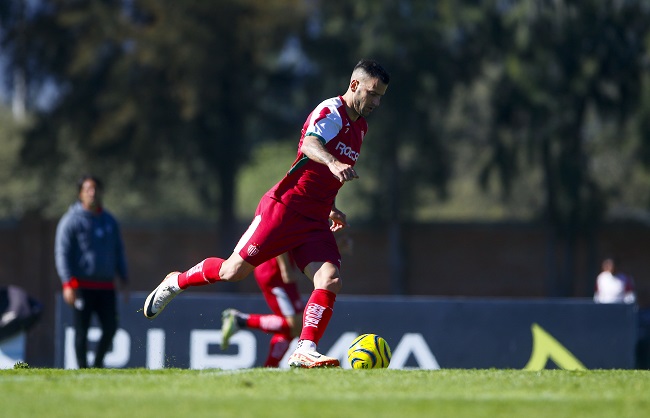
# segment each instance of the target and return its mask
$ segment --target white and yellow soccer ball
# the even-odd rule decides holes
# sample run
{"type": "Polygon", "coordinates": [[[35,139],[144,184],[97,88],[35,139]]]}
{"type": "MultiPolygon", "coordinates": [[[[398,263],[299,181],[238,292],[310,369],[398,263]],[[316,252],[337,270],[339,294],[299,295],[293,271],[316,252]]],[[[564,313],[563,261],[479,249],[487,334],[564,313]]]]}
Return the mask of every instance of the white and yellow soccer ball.
{"type": "Polygon", "coordinates": [[[353,369],[388,368],[392,356],[390,348],[385,339],[375,334],[362,334],[355,339],[351,344],[348,350],[348,361],[353,369]]]}

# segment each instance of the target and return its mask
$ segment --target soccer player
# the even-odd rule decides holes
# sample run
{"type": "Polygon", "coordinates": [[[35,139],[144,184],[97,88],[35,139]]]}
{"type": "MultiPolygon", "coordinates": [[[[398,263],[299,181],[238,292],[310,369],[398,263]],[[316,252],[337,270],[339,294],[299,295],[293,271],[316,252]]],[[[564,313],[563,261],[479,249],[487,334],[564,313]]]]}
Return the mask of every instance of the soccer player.
{"type": "Polygon", "coordinates": [[[255,329],[272,334],[268,355],[263,367],[279,367],[279,363],[288,349],[292,339],[300,335],[301,327],[301,321],[304,305],[299,293],[297,280],[303,275],[289,254],[286,253],[260,264],[254,271],[254,276],[260,288],[267,303],[273,314],[243,313],[235,309],[226,309],[222,314],[222,339],[221,346],[223,350],[228,348],[230,338],[242,328],[255,329]]]}
{"type": "Polygon", "coordinates": [[[331,318],[335,299],[342,286],[340,271],[341,258],[333,233],[347,226],[346,215],[335,207],[335,198],[340,188],[347,182],[358,178],[354,166],[359,156],[363,140],[368,130],[366,119],[380,104],[389,84],[389,75],[375,60],[361,60],[354,68],[346,91],[343,95],[324,100],[311,112],[303,126],[296,160],[285,176],[261,198],[253,220],[228,259],[213,257],[207,258],[185,272],[171,272],[147,297],[144,306],[144,315],[150,319],[155,318],[175,296],[191,286],[199,286],[222,281],[239,281],[251,273],[257,265],[288,251],[298,266],[315,285],[305,307],[301,333],[297,348],[289,359],[289,366],[304,368],[339,366],[339,360],[318,353],[317,346],[331,318]]]}

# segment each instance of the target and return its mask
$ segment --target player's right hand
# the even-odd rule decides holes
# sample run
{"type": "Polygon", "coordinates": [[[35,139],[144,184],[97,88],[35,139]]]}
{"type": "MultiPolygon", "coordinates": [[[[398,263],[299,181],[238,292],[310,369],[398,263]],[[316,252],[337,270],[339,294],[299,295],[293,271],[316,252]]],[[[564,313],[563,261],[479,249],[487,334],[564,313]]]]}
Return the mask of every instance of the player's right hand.
{"type": "Polygon", "coordinates": [[[328,164],[329,169],[340,182],[343,183],[350,181],[359,177],[353,167],[347,164],[337,161],[328,164]]]}

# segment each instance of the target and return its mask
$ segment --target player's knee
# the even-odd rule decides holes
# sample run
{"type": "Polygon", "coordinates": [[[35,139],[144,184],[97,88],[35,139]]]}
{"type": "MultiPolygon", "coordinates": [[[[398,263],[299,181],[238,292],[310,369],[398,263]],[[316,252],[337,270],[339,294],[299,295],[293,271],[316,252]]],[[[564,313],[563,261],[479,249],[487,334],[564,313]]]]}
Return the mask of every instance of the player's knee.
{"type": "Polygon", "coordinates": [[[327,288],[327,290],[337,294],[341,291],[342,287],[342,278],[338,277],[336,278],[330,282],[330,284],[327,288]]]}
{"type": "Polygon", "coordinates": [[[243,279],[245,277],[235,273],[227,274],[229,273],[223,274],[223,272],[220,276],[221,281],[228,282],[237,282],[243,279]]]}
{"type": "Polygon", "coordinates": [[[315,289],[325,289],[338,294],[342,287],[342,280],[340,277],[339,271],[337,267],[330,263],[323,263],[313,275],[313,281],[315,289]]]}
{"type": "Polygon", "coordinates": [[[333,276],[328,276],[320,277],[316,276],[314,280],[314,285],[316,289],[324,289],[332,292],[338,294],[342,287],[342,279],[337,276],[331,277],[333,276]]]}
{"type": "Polygon", "coordinates": [[[247,269],[246,266],[241,263],[234,262],[230,262],[230,260],[226,260],[222,265],[219,274],[221,281],[232,282],[237,282],[243,279],[248,276],[252,269],[247,269]]]}

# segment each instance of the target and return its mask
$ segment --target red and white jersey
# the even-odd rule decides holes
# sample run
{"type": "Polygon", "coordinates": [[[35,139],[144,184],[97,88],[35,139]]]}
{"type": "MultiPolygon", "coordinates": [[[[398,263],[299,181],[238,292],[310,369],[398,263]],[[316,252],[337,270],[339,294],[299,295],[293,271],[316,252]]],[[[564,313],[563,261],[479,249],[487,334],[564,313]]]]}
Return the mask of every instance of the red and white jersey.
{"type": "Polygon", "coordinates": [[[342,184],[330,171],[327,166],[310,160],[300,150],[305,136],[314,136],[320,138],[329,152],[341,162],[354,166],[359,156],[362,143],[368,127],[365,118],[360,117],[355,121],[350,120],[346,111],[346,106],[342,97],[338,96],[324,101],[317,106],[308,117],[303,127],[298,149],[297,157],[289,171],[283,179],[267,192],[268,196],[281,202],[303,215],[310,218],[327,220],[337,194],[342,184]]]}

